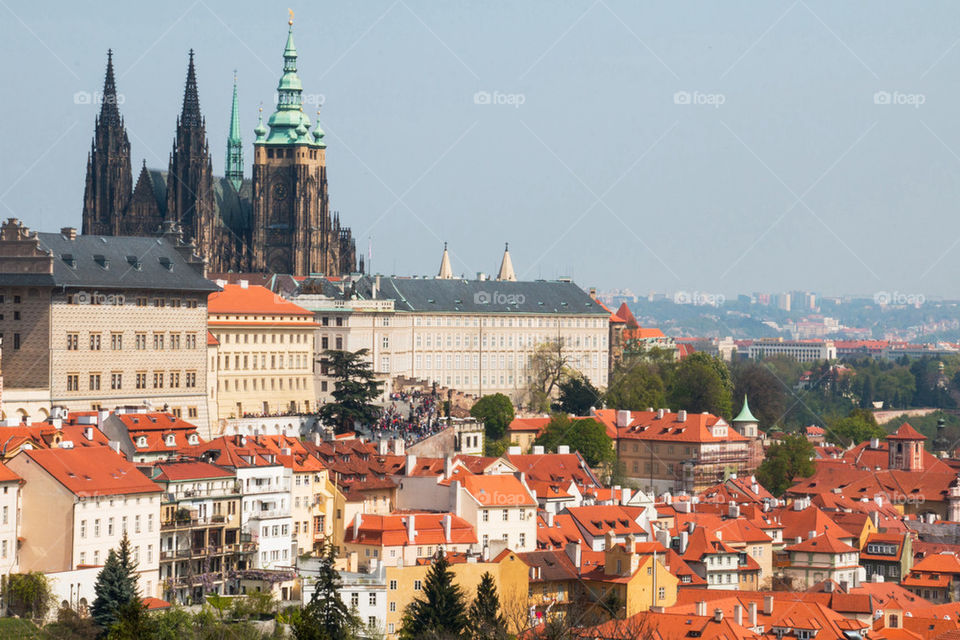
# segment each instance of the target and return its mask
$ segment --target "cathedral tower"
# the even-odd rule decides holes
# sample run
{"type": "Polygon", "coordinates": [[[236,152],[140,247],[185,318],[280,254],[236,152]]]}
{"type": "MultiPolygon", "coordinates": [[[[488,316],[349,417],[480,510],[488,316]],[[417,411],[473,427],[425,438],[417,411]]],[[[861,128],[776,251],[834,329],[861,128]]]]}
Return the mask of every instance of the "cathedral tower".
{"type": "Polygon", "coordinates": [[[239,106],[237,84],[237,79],[235,74],[234,81],[233,94],[230,123],[227,144],[225,176],[233,186],[235,190],[239,192],[243,181],[243,155],[241,133],[239,121],[239,106]]]}
{"type": "Polygon", "coordinates": [[[88,157],[82,219],[82,234],[115,235],[119,232],[121,216],[125,211],[130,200],[132,189],[132,177],[129,140],[118,107],[119,99],[117,94],[112,61],[112,49],[108,53],[108,60],[99,115],[96,120],[94,136],[88,157]]]}
{"type": "Polygon", "coordinates": [[[252,269],[256,271],[302,275],[314,273],[338,275],[353,268],[345,269],[346,258],[353,262],[352,238],[346,243],[341,237],[341,229],[331,221],[328,199],[324,134],[318,124],[311,133],[311,123],[302,106],[302,85],[297,73],[297,53],[294,43],[291,18],[284,54],[283,73],[278,85],[276,109],[267,122],[269,129],[260,122],[255,130],[253,178],[253,218],[252,269]],[[346,244],[351,247],[351,256],[342,256],[341,247],[346,244]]]}
{"type": "Polygon", "coordinates": [[[183,232],[185,240],[194,242],[203,256],[207,257],[213,270],[218,270],[220,266],[216,262],[219,226],[215,214],[212,167],[205,130],[205,121],[200,110],[194,62],[194,53],[191,49],[181,114],[177,121],[176,135],[170,159],[167,183],[167,202],[166,219],[178,223],[183,232]]]}

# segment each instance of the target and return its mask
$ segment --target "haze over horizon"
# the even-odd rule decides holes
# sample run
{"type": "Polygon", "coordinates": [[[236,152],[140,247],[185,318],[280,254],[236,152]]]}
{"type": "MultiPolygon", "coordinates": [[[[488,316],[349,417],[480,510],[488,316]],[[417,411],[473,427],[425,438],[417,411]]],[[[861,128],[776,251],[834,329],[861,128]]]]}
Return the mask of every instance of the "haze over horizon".
{"type": "MultiPolygon", "coordinates": [[[[356,237],[360,254],[372,244],[374,272],[435,275],[444,241],[448,241],[455,273],[495,272],[506,241],[520,278],[571,276],[582,286],[604,290],[724,292],[809,290],[828,295],[896,291],[960,299],[960,218],[955,215],[960,185],[960,51],[960,6],[945,2],[925,4],[922,13],[902,3],[700,2],[686,12],[671,4],[640,6],[625,2],[467,3],[440,6],[417,0],[293,6],[299,70],[311,121],[320,102],[332,206],[356,237]]],[[[85,167],[108,50],[112,48],[136,177],[141,164],[166,169],[182,97],[188,51],[193,47],[215,173],[222,175],[234,69],[238,73],[246,171],[249,177],[258,106],[271,112],[287,27],[287,6],[196,1],[143,6],[115,2],[87,5],[2,4],[0,52],[9,60],[0,115],[7,139],[0,161],[2,218],[17,217],[36,230],[80,227],[85,167]]]]}

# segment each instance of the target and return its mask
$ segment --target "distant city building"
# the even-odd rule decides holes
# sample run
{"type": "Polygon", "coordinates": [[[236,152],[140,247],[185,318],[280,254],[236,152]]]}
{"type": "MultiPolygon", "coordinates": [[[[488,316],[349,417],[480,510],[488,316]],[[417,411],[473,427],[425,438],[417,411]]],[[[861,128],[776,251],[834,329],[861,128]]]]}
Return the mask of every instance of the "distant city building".
{"type": "Polygon", "coordinates": [[[788,341],[781,339],[762,339],[752,341],[747,350],[748,359],[761,359],[774,356],[785,356],[795,359],[800,362],[812,362],[826,360],[835,360],[837,356],[837,350],[832,341],[788,341]]]}

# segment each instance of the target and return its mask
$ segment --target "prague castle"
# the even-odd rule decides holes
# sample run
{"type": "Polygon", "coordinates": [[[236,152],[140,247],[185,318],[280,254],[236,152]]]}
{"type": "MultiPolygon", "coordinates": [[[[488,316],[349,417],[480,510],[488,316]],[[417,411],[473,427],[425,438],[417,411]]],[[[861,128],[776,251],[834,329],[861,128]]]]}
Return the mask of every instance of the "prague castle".
{"type": "Polygon", "coordinates": [[[291,21],[283,56],[283,72],[278,85],[276,109],[264,126],[262,115],[255,131],[252,180],[245,179],[236,80],[234,86],[224,177],[214,176],[204,120],[200,108],[193,50],[190,55],[182,107],[167,171],[148,168],[144,162],[134,185],[129,140],[119,105],[111,51],[108,56],[102,102],[88,159],[82,217],[82,233],[105,236],[153,236],[172,223],[178,224],[186,242],[193,243],[212,271],[265,272],[299,275],[321,274],[333,277],[357,271],[355,243],[349,228],[341,227],[338,214],[330,212],[325,159],[324,133],[302,110],[302,84],[297,74],[297,57],[291,21]]]}

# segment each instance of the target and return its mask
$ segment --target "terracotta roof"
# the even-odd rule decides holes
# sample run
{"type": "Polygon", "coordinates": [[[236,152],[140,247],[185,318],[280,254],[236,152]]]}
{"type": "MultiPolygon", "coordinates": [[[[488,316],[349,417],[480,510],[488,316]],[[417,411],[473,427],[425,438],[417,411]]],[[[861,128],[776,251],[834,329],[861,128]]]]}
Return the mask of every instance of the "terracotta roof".
{"type": "Polygon", "coordinates": [[[198,479],[223,478],[235,477],[236,473],[203,461],[184,461],[171,461],[159,462],[153,465],[158,474],[152,478],[156,481],[178,481],[198,479]]]}
{"type": "Polygon", "coordinates": [[[539,549],[549,549],[564,550],[567,543],[576,542],[583,542],[583,535],[570,515],[566,514],[554,515],[553,526],[548,526],[547,521],[542,517],[538,516],[537,525],[537,545],[539,549]]]}
{"type": "Polygon", "coordinates": [[[207,333],[207,344],[208,346],[212,346],[219,345],[219,342],[213,334],[209,331],[207,333]]]}
{"type": "Polygon", "coordinates": [[[399,512],[386,515],[359,514],[360,524],[358,528],[358,535],[354,537],[353,522],[347,525],[344,541],[348,543],[386,547],[412,545],[477,544],[476,533],[472,525],[461,517],[452,514],[432,512],[399,512]],[[444,518],[450,516],[451,528],[450,540],[445,539],[444,518]],[[411,541],[408,535],[408,520],[413,517],[414,537],[411,541]]]}
{"type": "Polygon", "coordinates": [[[536,502],[516,476],[510,475],[465,475],[463,479],[463,487],[479,504],[489,507],[537,506],[536,502]]]}
{"type": "Polygon", "coordinates": [[[0,482],[14,482],[22,480],[19,476],[4,465],[0,463],[0,482]]]}
{"type": "Polygon", "coordinates": [[[86,449],[32,449],[23,451],[18,455],[25,455],[35,462],[69,490],[78,496],[100,496],[162,492],[161,487],[144,476],[133,464],[109,447],[93,447],[86,449]]]}
{"type": "Polygon", "coordinates": [[[258,285],[251,285],[244,287],[238,284],[226,284],[222,292],[215,292],[209,295],[207,309],[210,315],[220,314],[245,315],[272,315],[295,316],[303,318],[312,318],[313,313],[258,285]]]}
{"type": "Polygon", "coordinates": [[[661,418],[656,411],[632,411],[628,426],[616,427],[619,439],[651,440],[669,442],[747,442],[748,438],[741,435],[723,421],[727,428],[726,436],[714,436],[711,428],[723,419],[708,413],[688,413],[684,421],[679,421],[679,413],[665,413],[661,418]]]}
{"type": "Polygon", "coordinates": [[[891,440],[926,440],[926,437],[920,433],[908,423],[905,422],[900,426],[896,432],[887,436],[886,439],[891,440]]]}
{"type": "Polygon", "coordinates": [[[833,554],[857,552],[858,550],[828,533],[804,541],[798,544],[790,545],[785,548],[786,551],[806,552],[829,553],[833,554]]]}
{"type": "Polygon", "coordinates": [[[530,567],[539,568],[539,574],[529,582],[548,582],[568,580],[576,580],[579,572],[563,549],[548,549],[521,553],[517,554],[520,559],[530,567]]]}
{"type": "Polygon", "coordinates": [[[632,516],[619,505],[587,505],[585,506],[567,508],[567,512],[581,530],[593,537],[600,537],[611,531],[616,535],[620,536],[630,534],[643,534],[648,532],[634,520],[632,516]]]}

